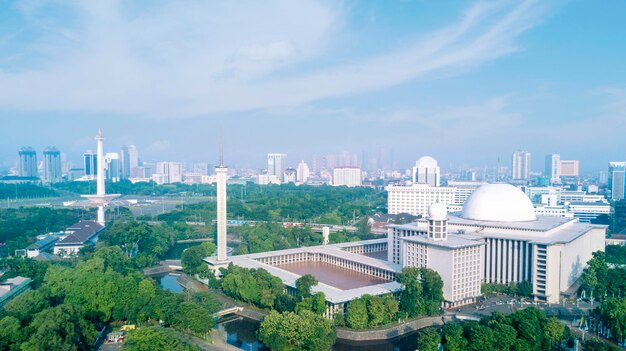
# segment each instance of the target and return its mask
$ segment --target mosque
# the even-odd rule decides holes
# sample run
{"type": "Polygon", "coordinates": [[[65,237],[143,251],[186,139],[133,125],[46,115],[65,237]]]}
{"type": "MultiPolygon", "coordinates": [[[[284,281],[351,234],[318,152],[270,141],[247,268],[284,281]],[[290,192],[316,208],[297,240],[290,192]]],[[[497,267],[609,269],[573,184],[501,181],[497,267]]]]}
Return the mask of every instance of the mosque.
{"type": "MultiPolygon", "coordinates": [[[[306,274],[314,275],[319,282],[312,292],[324,292],[327,304],[326,316],[330,318],[338,313],[343,313],[347,303],[366,294],[381,295],[400,292],[403,287],[394,280],[404,267],[428,267],[438,272],[444,283],[443,290],[446,308],[473,303],[481,296],[481,283],[531,282],[534,300],[555,303],[560,301],[561,295],[576,287],[576,283],[593,252],[604,249],[606,227],[579,222],[577,218],[537,217],[528,196],[510,184],[484,184],[468,198],[462,212],[449,214],[445,205],[437,203],[431,205],[426,217],[408,225],[389,225],[387,238],[337,244],[332,244],[226,257],[209,257],[204,260],[215,271],[230,264],[248,268],[262,268],[281,279],[288,290],[294,290],[296,280],[306,274]]],[[[222,177],[223,185],[218,184],[218,253],[223,252],[226,244],[226,225],[220,226],[220,219],[225,222],[225,191],[226,177],[222,177]]]]}

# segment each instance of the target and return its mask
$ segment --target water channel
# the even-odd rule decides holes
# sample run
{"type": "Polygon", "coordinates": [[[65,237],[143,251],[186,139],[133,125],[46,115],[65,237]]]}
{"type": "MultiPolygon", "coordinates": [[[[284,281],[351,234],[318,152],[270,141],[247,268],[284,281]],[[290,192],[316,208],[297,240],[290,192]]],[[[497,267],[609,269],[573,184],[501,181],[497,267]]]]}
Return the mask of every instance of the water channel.
{"type": "MultiPolygon", "coordinates": [[[[236,319],[223,323],[217,326],[226,336],[226,341],[230,344],[243,350],[256,351],[267,351],[263,344],[258,341],[256,337],[256,333],[260,323],[254,320],[243,318],[236,318],[236,319]]],[[[351,350],[362,351],[412,351],[416,349],[417,333],[416,332],[390,340],[371,342],[353,342],[342,340],[338,340],[333,347],[333,351],[347,351],[351,350]]],[[[171,274],[152,276],[162,287],[176,293],[183,293],[183,288],[177,282],[178,274],[174,273],[169,273],[171,274]]],[[[179,259],[184,249],[200,243],[186,243],[184,244],[176,244],[174,248],[167,254],[167,259],[179,259]]]]}

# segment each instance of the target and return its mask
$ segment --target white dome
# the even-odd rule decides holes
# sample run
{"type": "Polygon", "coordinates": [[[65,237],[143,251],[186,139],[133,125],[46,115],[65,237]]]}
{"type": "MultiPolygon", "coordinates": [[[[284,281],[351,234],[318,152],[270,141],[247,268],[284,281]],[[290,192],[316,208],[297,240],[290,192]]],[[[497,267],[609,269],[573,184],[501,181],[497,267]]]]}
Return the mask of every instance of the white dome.
{"type": "Polygon", "coordinates": [[[448,212],[447,209],[446,205],[445,205],[441,203],[435,203],[431,204],[428,210],[428,214],[430,218],[430,219],[437,220],[445,220],[447,217],[448,212]]]}
{"type": "Polygon", "coordinates": [[[481,186],[470,195],[463,207],[461,217],[467,219],[485,221],[516,222],[521,221],[532,221],[537,219],[534,208],[529,198],[519,189],[509,184],[497,183],[499,184],[486,184],[481,186]]]}
{"type": "Polygon", "coordinates": [[[416,167],[423,167],[430,168],[437,167],[437,161],[433,158],[429,156],[424,156],[419,158],[416,162],[416,167]]]}

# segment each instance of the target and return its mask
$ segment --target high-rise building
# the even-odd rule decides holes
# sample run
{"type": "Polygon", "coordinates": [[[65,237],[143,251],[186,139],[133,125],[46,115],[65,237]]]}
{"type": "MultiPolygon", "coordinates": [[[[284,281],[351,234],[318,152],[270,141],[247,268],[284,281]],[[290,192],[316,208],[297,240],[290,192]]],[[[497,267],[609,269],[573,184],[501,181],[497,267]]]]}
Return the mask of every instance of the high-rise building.
{"type": "Polygon", "coordinates": [[[427,184],[431,186],[436,187],[440,185],[440,169],[435,159],[429,156],[423,156],[416,161],[416,165],[413,167],[413,184],[427,184]]]}
{"type": "Polygon", "coordinates": [[[482,185],[486,183],[483,182],[473,181],[448,181],[448,187],[451,187],[455,189],[454,200],[454,204],[464,204],[468,197],[477,189],[482,185]]]}
{"type": "Polygon", "coordinates": [[[298,164],[297,171],[297,183],[301,183],[299,184],[305,183],[308,179],[310,174],[308,165],[303,160],[298,164]]]}
{"type": "Polygon", "coordinates": [[[137,177],[137,173],[136,169],[139,165],[138,151],[135,145],[124,145],[121,149],[121,156],[120,160],[121,166],[121,177],[125,179],[135,177],[137,177]]]}
{"type": "Polygon", "coordinates": [[[530,179],[531,163],[531,156],[530,152],[526,151],[515,151],[512,156],[512,178],[515,180],[526,180],[530,179]]]}
{"type": "Polygon", "coordinates": [[[44,159],[43,176],[43,180],[50,183],[61,181],[62,175],[61,158],[61,154],[59,150],[54,147],[47,147],[43,152],[44,159]]]}
{"type": "Polygon", "coordinates": [[[182,182],[182,176],[183,172],[182,168],[182,163],[174,162],[156,162],[156,173],[151,175],[155,182],[162,184],[165,183],[177,183],[182,182]]]}
{"type": "Polygon", "coordinates": [[[38,171],[37,158],[36,151],[32,147],[28,146],[26,147],[22,147],[19,151],[19,162],[18,173],[20,177],[38,177],[38,171]]]}
{"type": "Polygon", "coordinates": [[[625,198],[626,178],[626,162],[610,162],[608,169],[608,183],[610,191],[610,196],[611,200],[617,201],[621,200],[625,198]]]}
{"type": "Polygon", "coordinates": [[[105,161],[106,179],[107,179],[113,182],[119,182],[121,175],[121,164],[120,155],[117,153],[106,153],[104,157],[105,161]]]}
{"type": "Polygon", "coordinates": [[[335,168],[333,171],[333,186],[346,186],[350,187],[361,186],[361,169],[354,167],[348,167],[344,168],[335,168]]]}
{"type": "Polygon", "coordinates": [[[269,153],[267,156],[268,163],[267,174],[276,176],[282,184],[284,181],[284,175],[286,160],[287,155],[282,153],[269,153]]]}
{"type": "Polygon", "coordinates": [[[611,233],[614,234],[626,234],[626,198],[621,200],[614,203],[614,209],[612,214],[611,233]]]}
{"type": "Polygon", "coordinates": [[[208,163],[204,162],[200,162],[198,163],[194,163],[193,166],[193,173],[199,174],[205,176],[206,176],[210,175],[210,171],[212,168],[208,163]]]}
{"type": "Polygon", "coordinates": [[[579,161],[577,160],[561,160],[559,165],[560,175],[562,177],[578,177],[579,175],[579,161]]]}
{"type": "MultiPolygon", "coordinates": [[[[560,183],[560,154],[550,154],[546,155],[545,162],[545,176],[550,178],[550,184],[556,184],[560,183]]],[[[514,160],[515,163],[515,157],[514,160]]]]}
{"type": "Polygon", "coordinates": [[[284,174],[284,182],[287,183],[296,183],[297,171],[296,169],[292,168],[286,168],[284,174]]]}
{"type": "Polygon", "coordinates": [[[455,203],[455,198],[456,188],[452,187],[435,187],[425,184],[415,184],[411,186],[403,186],[391,185],[386,188],[388,195],[388,214],[398,214],[405,213],[413,215],[418,215],[425,216],[430,205],[438,202],[447,205],[455,203]]]}
{"type": "Polygon", "coordinates": [[[97,163],[98,162],[97,153],[91,150],[87,150],[83,155],[84,165],[84,173],[86,177],[91,178],[95,178],[97,175],[98,170],[97,163]]]}

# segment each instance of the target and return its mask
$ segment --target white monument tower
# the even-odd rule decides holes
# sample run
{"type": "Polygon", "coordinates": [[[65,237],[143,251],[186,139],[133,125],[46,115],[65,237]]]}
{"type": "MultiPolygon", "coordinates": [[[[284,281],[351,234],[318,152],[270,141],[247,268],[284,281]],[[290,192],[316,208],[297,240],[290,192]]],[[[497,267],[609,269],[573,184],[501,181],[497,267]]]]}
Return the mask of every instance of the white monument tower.
{"type": "Polygon", "coordinates": [[[209,268],[213,271],[216,277],[220,277],[220,268],[228,268],[229,262],[227,255],[227,191],[228,167],[224,165],[223,154],[223,146],[220,144],[220,160],[219,165],[215,167],[215,170],[217,178],[217,228],[217,255],[205,258],[204,261],[208,264],[209,268]]]}
{"type": "Polygon", "coordinates": [[[226,165],[224,165],[223,154],[223,146],[220,146],[220,164],[215,169],[217,180],[217,261],[225,261],[227,258],[227,184],[227,177],[228,169],[226,165]]]}
{"type": "Polygon", "coordinates": [[[105,179],[103,143],[104,138],[103,137],[100,128],[95,139],[97,142],[97,187],[95,195],[83,195],[81,196],[88,199],[98,207],[98,215],[97,222],[103,226],[105,226],[105,216],[104,207],[113,199],[120,196],[120,194],[106,194],[105,187],[105,179]]]}

